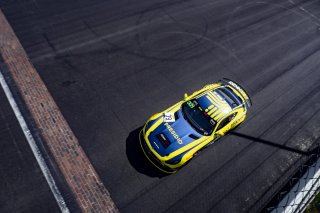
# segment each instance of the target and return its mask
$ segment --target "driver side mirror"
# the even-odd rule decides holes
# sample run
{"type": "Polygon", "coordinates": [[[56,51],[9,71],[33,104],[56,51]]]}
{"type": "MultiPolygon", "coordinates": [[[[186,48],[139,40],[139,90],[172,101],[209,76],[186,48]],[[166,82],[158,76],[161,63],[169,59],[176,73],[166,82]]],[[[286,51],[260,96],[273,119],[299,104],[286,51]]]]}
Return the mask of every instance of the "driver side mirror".
{"type": "Polygon", "coordinates": [[[184,93],[184,99],[188,98],[188,94],[186,93],[184,93]]]}

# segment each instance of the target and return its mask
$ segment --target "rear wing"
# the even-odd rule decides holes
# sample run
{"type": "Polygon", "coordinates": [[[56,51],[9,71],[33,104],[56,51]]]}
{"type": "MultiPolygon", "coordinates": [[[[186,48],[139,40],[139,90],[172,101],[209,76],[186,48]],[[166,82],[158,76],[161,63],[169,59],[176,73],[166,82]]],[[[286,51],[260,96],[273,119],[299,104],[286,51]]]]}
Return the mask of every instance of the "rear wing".
{"type": "Polygon", "coordinates": [[[241,96],[245,101],[245,104],[244,104],[246,108],[248,108],[252,106],[252,104],[251,100],[248,95],[248,94],[240,85],[229,79],[225,78],[223,78],[223,79],[219,81],[224,85],[228,85],[237,91],[238,91],[241,96]]]}

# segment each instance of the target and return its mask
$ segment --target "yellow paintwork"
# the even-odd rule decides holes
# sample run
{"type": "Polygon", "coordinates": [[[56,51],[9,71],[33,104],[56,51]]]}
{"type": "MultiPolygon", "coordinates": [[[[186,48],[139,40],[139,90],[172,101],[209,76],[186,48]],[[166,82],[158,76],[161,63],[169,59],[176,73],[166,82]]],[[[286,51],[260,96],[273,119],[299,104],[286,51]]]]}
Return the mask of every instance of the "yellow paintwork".
{"type": "MultiPolygon", "coordinates": [[[[154,115],[147,121],[140,134],[143,134],[143,137],[146,142],[147,146],[152,153],[162,162],[162,164],[172,169],[177,169],[184,165],[200,150],[206,146],[211,142],[226,134],[226,133],[234,128],[244,121],[246,116],[247,110],[243,104],[233,109],[227,104],[224,100],[218,99],[219,96],[213,94],[212,90],[223,86],[219,83],[215,84],[210,84],[195,92],[189,96],[185,97],[184,100],[180,101],[162,112],[158,113],[154,115]],[[167,156],[161,157],[152,147],[148,139],[149,134],[163,122],[162,118],[157,121],[146,131],[146,127],[149,121],[154,120],[162,116],[164,112],[174,112],[178,111],[183,103],[192,99],[200,97],[205,94],[209,100],[214,104],[207,109],[204,109],[209,115],[217,121],[216,127],[212,134],[208,136],[204,136],[194,141],[171,153],[167,156]],[[232,121],[224,127],[217,131],[217,129],[221,121],[233,113],[236,113],[236,115],[232,121]],[[165,162],[170,159],[188,150],[189,150],[182,158],[178,164],[172,165],[165,162]],[[219,106],[219,110],[215,107],[215,106],[219,106]]],[[[160,170],[167,173],[172,173],[176,171],[166,171],[156,165],[153,161],[149,159],[142,147],[143,152],[150,162],[160,170]]],[[[248,98],[247,94],[244,92],[240,94],[235,88],[229,87],[236,94],[240,97],[244,97],[248,98]]]]}

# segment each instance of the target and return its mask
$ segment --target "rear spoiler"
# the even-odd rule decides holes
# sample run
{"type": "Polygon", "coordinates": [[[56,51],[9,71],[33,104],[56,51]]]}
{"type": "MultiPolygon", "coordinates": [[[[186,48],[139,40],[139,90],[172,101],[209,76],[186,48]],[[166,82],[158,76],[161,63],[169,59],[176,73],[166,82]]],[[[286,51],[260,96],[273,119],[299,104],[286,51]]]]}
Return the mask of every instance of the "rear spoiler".
{"type": "Polygon", "coordinates": [[[223,85],[227,85],[238,91],[241,96],[245,101],[245,104],[244,104],[246,108],[248,108],[252,106],[252,104],[251,100],[248,95],[248,94],[240,85],[229,79],[225,78],[224,78],[221,80],[220,81],[223,85]]]}

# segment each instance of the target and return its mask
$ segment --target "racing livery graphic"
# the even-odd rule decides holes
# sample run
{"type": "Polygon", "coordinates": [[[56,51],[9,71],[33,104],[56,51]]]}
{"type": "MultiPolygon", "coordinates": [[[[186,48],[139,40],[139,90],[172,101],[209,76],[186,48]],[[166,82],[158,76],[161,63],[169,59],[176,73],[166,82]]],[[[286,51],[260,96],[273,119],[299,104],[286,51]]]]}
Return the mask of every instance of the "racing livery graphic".
{"type": "Polygon", "coordinates": [[[189,96],[185,94],[184,100],[179,102],[165,110],[150,117],[144,126],[139,135],[140,144],[143,152],[149,161],[156,167],[163,172],[168,173],[174,173],[193,158],[196,154],[209,145],[212,144],[227,133],[241,124],[245,119],[247,110],[251,105],[251,101],[245,90],[236,83],[228,79],[224,79],[217,83],[207,85],[203,88],[189,96]]]}

